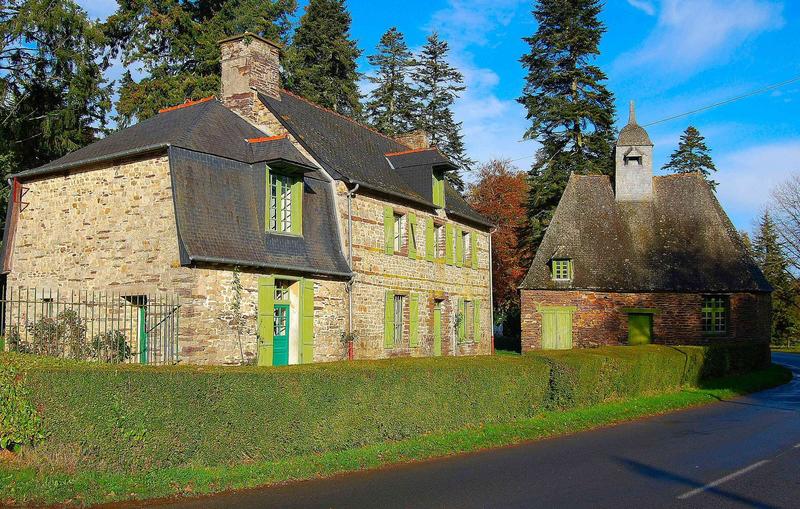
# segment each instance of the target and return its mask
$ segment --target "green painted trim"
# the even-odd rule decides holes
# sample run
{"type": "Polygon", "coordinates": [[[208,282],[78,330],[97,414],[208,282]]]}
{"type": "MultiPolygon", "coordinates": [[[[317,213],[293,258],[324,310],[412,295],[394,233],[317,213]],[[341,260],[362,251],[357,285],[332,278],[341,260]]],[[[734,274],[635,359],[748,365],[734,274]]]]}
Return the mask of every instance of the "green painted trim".
{"type": "Polygon", "coordinates": [[[385,254],[394,254],[394,212],[392,207],[388,206],[384,206],[384,224],[385,246],[385,254]]]}
{"type": "Polygon", "coordinates": [[[463,232],[460,227],[456,227],[454,235],[455,235],[455,263],[456,267],[462,267],[464,260],[464,239],[463,232]]]}
{"type": "Polygon", "coordinates": [[[574,312],[577,310],[577,306],[555,306],[537,305],[537,311],[541,313],[546,312],[550,312],[567,311],[574,312]]]}
{"type": "Polygon", "coordinates": [[[415,348],[419,346],[419,334],[418,330],[419,316],[419,295],[414,293],[409,295],[409,345],[411,348],[415,348]]]}
{"type": "Polygon", "coordinates": [[[478,232],[474,231],[470,233],[471,247],[471,267],[477,270],[478,266],[478,259],[477,242],[478,232]]]}
{"type": "Polygon", "coordinates": [[[145,304],[138,307],[138,319],[139,325],[138,329],[139,341],[139,364],[148,364],[148,355],[149,345],[146,322],[147,322],[147,308],[145,304]]]}
{"type": "Polygon", "coordinates": [[[466,313],[465,298],[459,298],[458,303],[458,312],[461,317],[461,319],[458,325],[458,342],[461,343],[465,341],[465,335],[466,327],[465,329],[466,321],[466,313]]]}
{"type": "Polygon", "coordinates": [[[448,223],[445,226],[445,263],[448,265],[453,265],[454,261],[454,229],[452,224],[448,223]]]}
{"type": "Polygon", "coordinates": [[[659,314],[662,312],[656,308],[633,308],[625,307],[620,310],[624,313],[631,314],[659,314]]]}
{"type": "Polygon", "coordinates": [[[274,304],[274,309],[286,309],[286,334],[282,336],[275,336],[273,333],[272,360],[272,366],[284,366],[289,365],[289,355],[291,331],[291,309],[289,304],[274,304]],[[282,353],[280,356],[276,353],[279,343],[285,340],[286,345],[285,359],[282,353]]]}
{"type": "Polygon", "coordinates": [[[476,343],[479,343],[481,339],[480,314],[480,300],[476,299],[473,302],[473,338],[476,343]]]}
{"type": "Polygon", "coordinates": [[[408,223],[408,257],[414,261],[417,257],[416,229],[417,222],[416,219],[416,215],[413,213],[409,213],[407,217],[408,223]]]}
{"type": "Polygon", "coordinates": [[[304,189],[304,182],[302,178],[297,178],[297,180],[291,184],[291,195],[292,199],[291,210],[291,222],[290,233],[297,235],[302,235],[303,231],[302,226],[303,222],[302,217],[304,189]]]}
{"type": "Polygon", "coordinates": [[[271,366],[273,362],[274,305],[274,276],[261,276],[259,279],[258,302],[258,366],[271,366]]]}
{"type": "Polygon", "coordinates": [[[435,243],[435,227],[434,222],[432,217],[428,217],[426,220],[426,233],[425,237],[426,247],[426,261],[433,261],[435,257],[435,252],[436,248],[435,243]]]}

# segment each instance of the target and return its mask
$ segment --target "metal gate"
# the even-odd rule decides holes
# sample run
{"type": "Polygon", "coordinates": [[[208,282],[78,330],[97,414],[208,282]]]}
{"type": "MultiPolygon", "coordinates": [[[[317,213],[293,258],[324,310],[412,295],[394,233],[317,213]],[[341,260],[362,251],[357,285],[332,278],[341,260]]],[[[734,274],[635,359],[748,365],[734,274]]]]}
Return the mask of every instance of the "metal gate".
{"type": "Polygon", "coordinates": [[[112,363],[167,364],[179,362],[178,348],[180,301],[175,294],[126,294],[118,292],[21,288],[9,288],[0,302],[2,331],[6,350],[33,354],[112,363]]]}

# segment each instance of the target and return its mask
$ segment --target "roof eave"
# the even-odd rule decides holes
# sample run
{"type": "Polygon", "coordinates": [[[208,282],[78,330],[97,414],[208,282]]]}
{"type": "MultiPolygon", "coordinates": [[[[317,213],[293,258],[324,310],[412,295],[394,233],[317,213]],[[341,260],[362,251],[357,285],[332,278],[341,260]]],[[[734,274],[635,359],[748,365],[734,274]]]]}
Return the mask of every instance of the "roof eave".
{"type": "Polygon", "coordinates": [[[248,267],[263,268],[293,272],[297,272],[323,276],[345,278],[349,279],[352,275],[351,271],[346,272],[333,270],[319,269],[282,264],[270,263],[236,259],[223,257],[205,256],[195,256],[189,255],[189,260],[191,264],[196,262],[218,264],[232,265],[248,267]]]}
{"type": "Polygon", "coordinates": [[[45,176],[82,167],[118,159],[141,155],[167,150],[172,145],[169,143],[160,143],[136,148],[95,157],[83,160],[42,168],[37,168],[20,172],[9,176],[10,179],[24,179],[45,176]]]}

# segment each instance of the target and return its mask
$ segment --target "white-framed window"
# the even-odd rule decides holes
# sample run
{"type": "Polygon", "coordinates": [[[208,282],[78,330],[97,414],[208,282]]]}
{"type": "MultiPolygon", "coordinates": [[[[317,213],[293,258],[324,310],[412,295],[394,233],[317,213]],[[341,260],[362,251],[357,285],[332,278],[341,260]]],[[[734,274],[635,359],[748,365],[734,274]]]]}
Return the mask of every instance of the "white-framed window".
{"type": "Polygon", "coordinates": [[[291,281],[287,280],[275,280],[274,301],[289,301],[289,289],[291,285],[291,281]]]}
{"type": "Polygon", "coordinates": [[[270,176],[270,194],[269,229],[273,231],[282,232],[292,232],[292,186],[296,183],[296,179],[289,176],[271,173],[270,176]]]}
{"type": "Polygon", "coordinates": [[[403,314],[405,303],[405,295],[394,295],[394,324],[393,335],[394,345],[397,346],[402,343],[403,329],[403,314]]]}
{"type": "Polygon", "coordinates": [[[434,228],[435,256],[437,259],[441,259],[445,257],[446,242],[446,238],[445,225],[434,223],[434,228]]]}
{"type": "Polygon", "coordinates": [[[395,213],[393,220],[394,221],[393,226],[394,238],[393,243],[395,252],[399,252],[402,248],[404,244],[404,235],[405,217],[404,215],[395,213]]]}

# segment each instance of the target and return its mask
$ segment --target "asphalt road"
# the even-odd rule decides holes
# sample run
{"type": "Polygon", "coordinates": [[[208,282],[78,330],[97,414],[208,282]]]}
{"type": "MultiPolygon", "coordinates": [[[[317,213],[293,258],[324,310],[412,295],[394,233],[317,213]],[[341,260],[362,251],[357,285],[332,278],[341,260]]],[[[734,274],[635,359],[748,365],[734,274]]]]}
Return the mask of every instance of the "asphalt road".
{"type": "Polygon", "coordinates": [[[790,384],[743,398],[597,430],[512,447],[389,468],[181,502],[164,506],[179,509],[209,508],[320,508],[505,507],[607,507],[611,508],[660,507],[715,508],[719,507],[800,508],[800,355],[773,354],[774,361],[791,367],[796,376],[790,384]]]}

